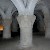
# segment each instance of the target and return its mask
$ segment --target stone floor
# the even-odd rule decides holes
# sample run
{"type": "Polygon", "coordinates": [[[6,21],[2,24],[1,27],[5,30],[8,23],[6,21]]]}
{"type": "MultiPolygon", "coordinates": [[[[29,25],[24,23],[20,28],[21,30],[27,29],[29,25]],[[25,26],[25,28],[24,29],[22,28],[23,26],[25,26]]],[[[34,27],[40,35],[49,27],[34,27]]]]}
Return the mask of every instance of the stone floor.
{"type": "Polygon", "coordinates": [[[33,42],[33,46],[28,48],[19,49],[19,37],[17,37],[10,39],[0,39],[0,50],[50,50],[50,39],[46,39],[43,37],[38,37],[40,36],[36,37],[38,36],[32,38],[34,39],[33,42]]]}

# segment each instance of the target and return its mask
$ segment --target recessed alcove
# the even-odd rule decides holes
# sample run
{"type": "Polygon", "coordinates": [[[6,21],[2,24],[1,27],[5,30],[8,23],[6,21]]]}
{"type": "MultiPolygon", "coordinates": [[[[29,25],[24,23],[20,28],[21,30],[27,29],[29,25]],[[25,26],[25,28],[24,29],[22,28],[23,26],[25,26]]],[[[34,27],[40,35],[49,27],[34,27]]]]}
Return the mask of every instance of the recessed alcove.
{"type": "Polygon", "coordinates": [[[40,10],[36,10],[35,9],[34,14],[36,17],[36,19],[34,23],[33,27],[32,31],[33,29],[33,35],[36,36],[45,36],[45,31],[44,27],[45,27],[44,19],[44,15],[42,11],[40,10]]]}
{"type": "Polygon", "coordinates": [[[11,37],[15,37],[19,36],[20,38],[20,29],[19,24],[16,18],[17,16],[18,18],[18,11],[17,10],[12,14],[12,18],[11,29],[11,37]]]}

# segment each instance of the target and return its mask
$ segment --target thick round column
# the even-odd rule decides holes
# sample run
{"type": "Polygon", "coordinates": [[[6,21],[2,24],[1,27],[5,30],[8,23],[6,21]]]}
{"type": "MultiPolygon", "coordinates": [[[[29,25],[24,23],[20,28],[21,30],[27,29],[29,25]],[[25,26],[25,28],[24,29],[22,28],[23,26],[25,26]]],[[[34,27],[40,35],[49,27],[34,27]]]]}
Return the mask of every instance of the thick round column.
{"type": "Polygon", "coordinates": [[[23,48],[28,47],[32,46],[32,30],[33,24],[35,20],[36,17],[34,16],[19,16],[17,20],[18,20],[20,28],[20,47],[25,47],[23,48]]]}
{"type": "Polygon", "coordinates": [[[3,19],[3,24],[4,28],[3,33],[3,38],[7,38],[5,39],[9,38],[7,39],[11,38],[11,30],[10,29],[11,19],[3,19]]]}

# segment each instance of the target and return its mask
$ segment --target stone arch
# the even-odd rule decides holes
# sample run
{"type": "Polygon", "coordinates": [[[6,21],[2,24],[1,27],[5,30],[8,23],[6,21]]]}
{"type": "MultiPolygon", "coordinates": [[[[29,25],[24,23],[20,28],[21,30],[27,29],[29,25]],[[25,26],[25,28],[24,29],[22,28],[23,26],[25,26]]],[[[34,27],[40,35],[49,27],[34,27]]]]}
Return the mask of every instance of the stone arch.
{"type": "Polygon", "coordinates": [[[35,7],[35,10],[41,10],[42,11],[44,15],[44,20],[45,26],[44,30],[45,28],[45,35],[47,35],[47,33],[46,33],[49,26],[49,22],[50,18],[49,15],[50,17],[49,12],[49,10],[46,4],[44,3],[46,2],[41,1],[38,3],[37,4],[35,7]]]}

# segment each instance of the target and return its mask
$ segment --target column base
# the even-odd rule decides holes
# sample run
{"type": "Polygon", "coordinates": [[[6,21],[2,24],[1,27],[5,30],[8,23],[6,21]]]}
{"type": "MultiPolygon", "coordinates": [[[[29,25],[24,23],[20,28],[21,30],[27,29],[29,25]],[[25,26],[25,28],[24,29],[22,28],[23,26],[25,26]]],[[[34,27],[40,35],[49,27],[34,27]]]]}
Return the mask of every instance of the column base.
{"type": "Polygon", "coordinates": [[[10,39],[11,38],[11,34],[3,34],[3,39],[10,39]]]}
{"type": "Polygon", "coordinates": [[[22,46],[19,44],[18,48],[20,49],[29,48],[33,47],[33,45],[28,45],[22,46]]]}

